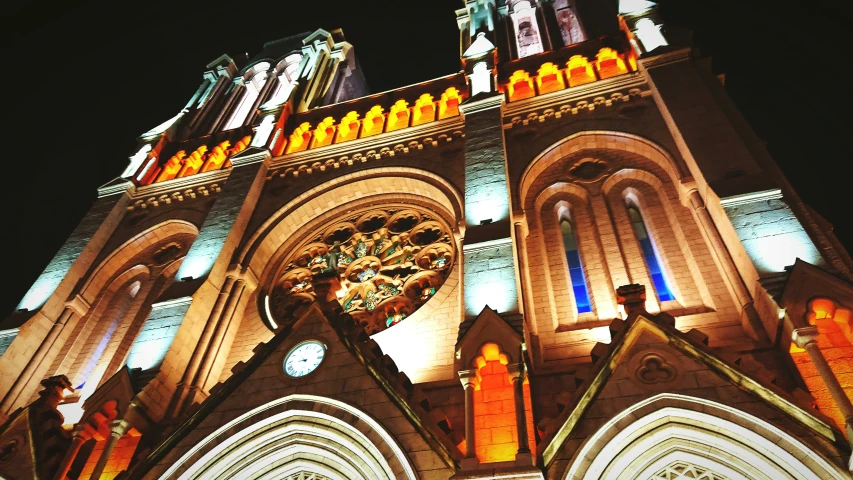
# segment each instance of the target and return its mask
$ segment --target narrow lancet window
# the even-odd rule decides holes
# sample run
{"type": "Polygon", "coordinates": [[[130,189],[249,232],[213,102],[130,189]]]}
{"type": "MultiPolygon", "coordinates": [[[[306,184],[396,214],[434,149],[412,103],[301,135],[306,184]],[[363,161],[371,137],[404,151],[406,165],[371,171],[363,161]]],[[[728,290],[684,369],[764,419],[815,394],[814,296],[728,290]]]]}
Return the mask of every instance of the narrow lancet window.
{"type": "Polygon", "coordinates": [[[513,11],[511,15],[515,25],[516,41],[518,56],[520,58],[543,52],[543,47],[539,31],[535,7],[531,6],[530,1],[519,1],[513,7],[513,11]]]}
{"type": "Polygon", "coordinates": [[[573,0],[557,0],[554,4],[555,15],[559,26],[564,46],[569,46],[586,40],[585,34],[578,18],[573,0]]]}
{"type": "Polygon", "coordinates": [[[569,269],[569,273],[578,313],[584,313],[591,312],[590,298],[576,240],[571,222],[567,219],[563,219],[560,224],[565,252],[569,269]]]}
{"type": "Polygon", "coordinates": [[[639,211],[636,207],[629,205],[628,210],[630,220],[640,246],[659,300],[661,302],[674,300],[674,297],[666,281],[661,263],[648,232],[643,219],[639,211]]]}
{"type": "Polygon", "coordinates": [[[246,81],[246,86],[238,105],[225,127],[225,131],[242,126],[259,96],[267,80],[267,72],[268,64],[259,64],[263,66],[256,68],[254,73],[250,80],[246,81]]]}

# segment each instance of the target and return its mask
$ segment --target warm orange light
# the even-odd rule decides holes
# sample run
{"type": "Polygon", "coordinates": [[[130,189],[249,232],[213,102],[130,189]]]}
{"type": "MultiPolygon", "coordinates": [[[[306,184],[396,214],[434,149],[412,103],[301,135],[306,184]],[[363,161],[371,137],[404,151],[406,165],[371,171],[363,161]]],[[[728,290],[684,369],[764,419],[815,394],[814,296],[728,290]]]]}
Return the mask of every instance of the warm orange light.
{"type": "Polygon", "coordinates": [[[307,150],[311,136],[311,131],[310,133],[311,126],[309,122],[305,122],[296,127],[296,128],[291,135],[287,146],[286,153],[292,153],[307,150]]]}
{"type": "Polygon", "coordinates": [[[221,168],[228,156],[228,150],[230,147],[230,142],[226,140],[215,146],[209,155],[207,160],[202,168],[202,172],[205,172],[221,168]]]}
{"type": "MultiPolygon", "coordinates": [[[[490,360],[477,370],[481,378],[480,389],[474,392],[475,440],[477,457],[481,463],[513,461],[518,450],[518,435],[515,411],[515,394],[506,366],[499,360],[490,360]]],[[[532,411],[530,407],[529,387],[525,384],[523,388],[529,445],[530,450],[535,452],[532,411]]],[[[505,357],[494,344],[486,344],[480,358],[505,357]]]]}
{"type": "Polygon", "coordinates": [[[413,116],[412,125],[418,125],[434,121],[436,112],[435,107],[435,103],[432,95],[425,93],[417,99],[413,108],[413,116]]]}
{"type": "Polygon", "coordinates": [[[533,97],[535,94],[532,81],[528,73],[523,70],[516,70],[511,76],[507,85],[509,98],[510,101],[533,97]]]}
{"type": "Polygon", "coordinates": [[[851,310],[844,308],[838,308],[835,312],[832,318],[836,323],[850,327],[853,326],[852,321],[853,323],[853,313],[851,310]]]}
{"type": "Polygon", "coordinates": [[[832,318],[836,308],[835,302],[829,299],[823,298],[818,298],[811,301],[810,304],[811,309],[814,314],[814,319],[819,319],[832,318]]]}
{"type": "Polygon", "coordinates": [[[569,80],[569,86],[572,87],[596,81],[592,66],[589,62],[587,58],[580,55],[575,55],[571,57],[567,63],[567,67],[569,80]]]}
{"type": "Polygon", "coordinates": [[[628,72],[627,68],[623,59],[619,56],[615,50],[606,47],[599,50],[595,64],[600,77],[603,79],[623,74],[628,72]]]}
{"type": "Polygon", "coordinates": [[[181,169],[186,153],[184,150],[180,150],[167,161],[163,166],[154,183],[169,180],[175,178],[181,169]]]}
{"type": "Polygon", "coordinates": [[[207,151],[207,145],[201,145],[188,157],[185,159],[183,167],[178,174],[179,179],[180,178],[197,173],[201,170],[204,160],[204,156],[207,151]]]}
{"type": "Polygon", "coordinates": [[[408,127],[409,119],[409,115],[408,102],[402,99],[397,101],[391,107],[388,117],[387,131],[397,130],[408,127]]]}
{"type": "Polygon", "coordinates": [[[355,139],[358,137],[360,123],[358,113],[354,111],[349,111],[341,121],[338,128],[337,137],[334,143],[339,143],[355,139]]]}
{"type": "Polygon", "coordinates": [[[543,94],[559,90],[565,88],[565,82],[561,71],[556,65],[550,62],[546,62],[539,68],[536,80],[539,94],[543,94]]]}
{"type": "Polygon", "coordinates": [[[384,110],[381,106],[377,105],[369,110],[365,116],[361,134],[361,138],[382,133],[385,119],[384,110]]]}
{"type": "Polygon", "coordinates": [[[318,125],[314,132],[311,148],[319,147],[329,145],[331,144],[335,134],[336,128],[334,124],[335,122],[333,117],[325,117],[318,125]]]}
{"type": "Polygon", "coordinates": [[[498,345],[494,343],[486,343],[482,348],[482,354],[486,361],[497,361],[500,356],[500,349],[498,345]]]}
{"type": "Polygon", "coordinates": [[[449,87],[441,96],[439,103],[439,114],[438,118],[442,119],[446,118],[459,115],[458,106],[460,102],[459,91],[456,87],[449,87]]]}

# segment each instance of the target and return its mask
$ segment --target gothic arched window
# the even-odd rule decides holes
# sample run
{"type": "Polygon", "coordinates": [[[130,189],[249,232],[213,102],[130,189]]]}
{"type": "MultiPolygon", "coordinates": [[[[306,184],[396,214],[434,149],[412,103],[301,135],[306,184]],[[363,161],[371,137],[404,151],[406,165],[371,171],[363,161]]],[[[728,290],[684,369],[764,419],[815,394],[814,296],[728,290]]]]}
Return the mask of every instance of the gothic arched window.
{"type": "Polygon", "coordinates": [[[637,207],[628,203],[628,212],[631,224],[641,248],[653,285],[660,302],[670,301],[675,299],[667,283],[661,263],[655,247],[649,234],[643,219],[637,207]]]}
{"type": "Polygon", "coordinates": [[[287,100],[294,86],[299,67],[303,56],[299,54],[293,54],[286,57],[283,62],[285,65],[278,77],[278,84],[273,94],[270,98],[270,101],[276,104],[280,104],[287,100]]]}
{"type": "Polygon", "coordinates": [[[269,63],[261,63],[252,68],[253,73],[247,83],[238,104],[226,125],[224,129],[228,130],[242,126],[257,100],[260,93],[267,81],[267,71],[269,68],[269,63]]]}
{"type": "Polygon", "coordinates": [[[301,304],[308,304],[314,301],[314,276],[318,274],[337,275],[342,288],[336,292],[343,311],[365,326],[368,333],[373,334],[391,327],[409,317],[435,295],[446,279],[454,264],[455,248],[450,228],[435,215],[425,210],[408,207],[404,208],[374,209],[339,218],[310,235],[284,263],[269,296],[269,315],[274,318],[284,318],[287,312],[301,304]]]}
{"type": "Polygon", "coordinates": [[[511,16],[515,25],[515,30],[518,58],[521,58],[543,52],[543,47],[540,35],[539,30],[535,7],[531,6],[530,1],[521,1],[513,5],[511,16]]]}
{"type": "Polygon", "coordinates": [[[573,0],[557,0],[554,4],[554,9],[564,46],[569,46],[586,40],[585,34],[580,22],[573,0]]]}
{"type": "Polygon", "coordinates": [[[570,278],[578,313],[587,313],[592,311],[589,293],[583,268],[573,228],[571,222],[567,219],[563,219],[560,223],[564,248],[568,265],[570,278]]]}

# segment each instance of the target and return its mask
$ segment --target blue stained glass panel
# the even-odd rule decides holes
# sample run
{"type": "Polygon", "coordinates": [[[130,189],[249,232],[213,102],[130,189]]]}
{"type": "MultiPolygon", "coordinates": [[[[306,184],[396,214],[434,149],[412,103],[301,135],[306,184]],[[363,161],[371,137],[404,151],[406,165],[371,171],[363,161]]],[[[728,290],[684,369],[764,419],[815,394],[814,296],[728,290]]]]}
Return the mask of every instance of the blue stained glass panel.
{"type": "Polygon", "coordinates": [[[567,262],[569,267],[569,274],[571,282],[578,313],[584,313],[591,312],[591,303],[585,277],[571,223],[567,219],[560,222],[567,262]]]}
{"type": "Polygon", "coordinates": [[[649,235],[642,217],[637,209],[633,207],[629,207],[628,212],[634,230],[640,244],[642,252],[646,262],[654,288],[660,302],[670,301],[675,299],[668,286],[661,267],[660,262],[649,235]]]}

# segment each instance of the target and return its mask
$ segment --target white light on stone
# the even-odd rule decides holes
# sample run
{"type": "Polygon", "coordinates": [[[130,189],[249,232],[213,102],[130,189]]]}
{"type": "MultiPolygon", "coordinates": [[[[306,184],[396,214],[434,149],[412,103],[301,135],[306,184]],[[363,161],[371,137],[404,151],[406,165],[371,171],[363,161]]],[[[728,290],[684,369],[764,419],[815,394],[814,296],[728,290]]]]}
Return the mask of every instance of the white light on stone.
{"type": "Polygon", "coordinates": [[[636,26],[636,35],[640,40],[646,52],[651,51],[658,47],[668,45],[667,41],[661,33],[659,25],[655,25],[653,21],[647,18],[644,18],[637,21],[636,26]]]}
{"type": "Polygon", "coordinates": [[[121,175],[122,178],[126,178],[132,176],[139,168],[147,157],[152,148],[150,144],[146,144],[141,147],[137,153],[130,157],[130,162],[125,170],[121,175]]]}
{"type": "Polygon", "coordinates": [[[487,93],[492,91],[492,83],[491,74],[485,62],[480,62],[475,64],[473,69],[473,73],[469,76],[471,84],[471,95],[474,96],[480,93],[487,93]]]}
{"type": "Polygon", "coordinates": [[[655,6],[655,3],[647,0],[620,0],[619,5],[619,14],[627,14],[638,13],[643,12],[655,6]]]}

